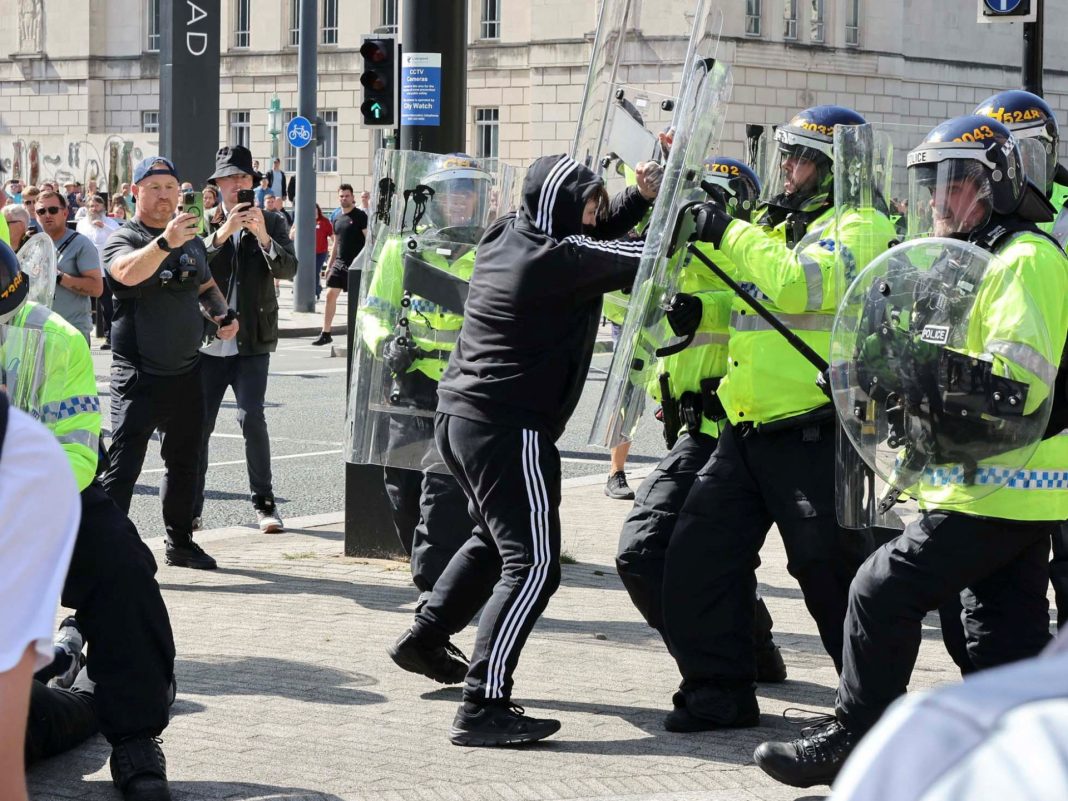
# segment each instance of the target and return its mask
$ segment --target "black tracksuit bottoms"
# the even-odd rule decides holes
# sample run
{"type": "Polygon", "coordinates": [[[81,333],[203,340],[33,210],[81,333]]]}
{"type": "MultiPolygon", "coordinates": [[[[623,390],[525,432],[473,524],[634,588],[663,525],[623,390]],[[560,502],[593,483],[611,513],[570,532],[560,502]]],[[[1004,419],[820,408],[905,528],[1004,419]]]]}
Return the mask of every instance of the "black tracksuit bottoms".
{"type": "Polygon", "coordinates": [[[860,568],[850,588],[843,657],[836,712],[840,721],[861,735],[873,726],[888,706],[906,691],[921,641],[921,622],[926,613],[960,597],[964,610],[963,620],[970,662],[980,670],[1036,655],[1049,641],[1048,590],[1050,538],[1060,524],[1009,521],[933,511],[910,523],[899,537],[881,547],[860,568]]]}
{"type": "MultiPolygon", "coordinates": [[[[663,635],[662,593],[665,555],[680,511],[700,469],[706,464],[716,448],[717,439],[703,433],[683,435],[641,484],[635,496],[634,505],[624,524],[620,537],[616,559],[617,572],[633,603],[649,625],[663,635]]],[[[754,618],[754,639],[758,648],[772,645],[772,619],[762,598],[757,594],[754,618]]]]}
{"type": "Polygon", "coordinates": [[[468,624],[483,607],[463,695],[465,701],[483,704],[507,702],[511,695],[513,673],[526,639],[560,582],[560,529],[559,510],[561,487],[560,458],[552,439],[539,431],[493,425],[439,412],[435,419],[436,442],[443,458],[469,499],[469,512],[477,524],[474,534],[454,556],[438,580],[425,607],[416,615],[413,634],[429,643],[443,643],[468,624]]]}
{"type": "Polygon", "coordinates": [[[870,533],[844,530],[837,525],[835,506],[835,431],[833,421],[761,433],[746,426],[726,427],[710,460],[699,472],[680,513],[665,556],[663,604],[666,638],[685,682],[736,687],[755,681],[753,622],[756,581],[754,566],[771,524],[776,524],[784,542],[790,574],[799,582],[807,608],[815,620],[825,649],[840,672],[843,629],[850,581],[872,548],[870,533]]]}

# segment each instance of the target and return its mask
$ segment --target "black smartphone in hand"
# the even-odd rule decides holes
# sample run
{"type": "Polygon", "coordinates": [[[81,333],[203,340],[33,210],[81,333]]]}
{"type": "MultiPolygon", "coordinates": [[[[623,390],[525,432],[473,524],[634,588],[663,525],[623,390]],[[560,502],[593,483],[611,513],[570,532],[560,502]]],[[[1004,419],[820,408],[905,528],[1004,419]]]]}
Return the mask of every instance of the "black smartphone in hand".
{"type": "Polygon", "coordinates": [[[251,206],[255,205],[255,194],[253,189],[240,189],[237,194],[237,204],[248,204],[251,206]]]}

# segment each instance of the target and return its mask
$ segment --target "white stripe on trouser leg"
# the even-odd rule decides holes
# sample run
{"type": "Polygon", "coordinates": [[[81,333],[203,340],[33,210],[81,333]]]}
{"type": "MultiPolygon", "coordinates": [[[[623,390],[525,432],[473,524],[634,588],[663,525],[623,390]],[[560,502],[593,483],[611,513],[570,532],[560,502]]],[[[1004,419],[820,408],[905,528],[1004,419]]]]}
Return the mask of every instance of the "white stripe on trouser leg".
{"type": "Polygon", "coordinates": [[[548,499],[540,469],[538,456],[537,433],[533,431],[523,430],[522,464],[530,511],[531,533],[534,563],[519,594],[508,611],[491,649],[487,669],[486,699],[502,697],[508,657],[532,607],[544,586],[547,576],[549,549],[547,526],[548,516],[548,499]]]}

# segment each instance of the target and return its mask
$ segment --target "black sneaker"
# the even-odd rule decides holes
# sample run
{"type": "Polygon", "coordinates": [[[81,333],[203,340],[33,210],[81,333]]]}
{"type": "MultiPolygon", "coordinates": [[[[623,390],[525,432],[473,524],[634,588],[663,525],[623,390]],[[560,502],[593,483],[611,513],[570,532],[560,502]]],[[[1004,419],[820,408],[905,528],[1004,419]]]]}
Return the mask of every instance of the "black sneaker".
{"type": "Polygon", "coordinates": [[[443,684],[456,684],[464,681],[469,667],[467,658],[452,642],[447,642],[442,646],[428,646],[418,640],[410,628],[387,651],[392,660],[404,670],[425,676],[443,684]]]}
{"type": "Polygon", "coordinates": [[[635,496],[634,492],[628,485],[624,471],[617,471],[609,476],[604,491],[606,496],[613,499],[624,500],[633,500],[635,496]]]}
{"type": "Polygon", "coordinates": [[[126,801],[171,801],[166,774],[166,759],[160,747],[158,738],[144,737],[124,741],[114,746],[110,761],[110,768],[114,785],[119,789],[126,801]]]}
{"type": "Polygon", "coordinates": [[[672,697],[674,709],[664,717],[664,727],[668,732],[687,733],[733,728],[746,728],[759,726],[759,708],[753,687],[736,690],[729,690],[710,685],[706,685],[684,693],[678,692],[672,697]]]}
{"type": "Polygon", "coordinates": [[[311,343],[314,346],[321,346],[332,343],[332,337],[330,333],[326,332],[322,332],[318,338],[311,343]]]}
{"type": "Polygon", "coordinates": [[[760,648],[754,653],[756,664],[756,681],[761,684],[780,683],[787,681],[787,669],[779,648],[773,644],[760,648]]]}
{"type": "Polygon", "coordinates": [[[466,703],[460,705],[449,733],[449,739],[455,745],[474,747],[481,746],[494,747],[525,744],[543,739],[559,731],[561,722],[551,719],[537,719],[525,716],[523,707],[510,703],[504,704],[478,705],[466,703]]]}
{"type": "Polygon", "coordinates": [[[216,569],[217,565],[216,560],[209,555],[196,543],[191,540],[186,544],[180,545],[167,544],[165,554],[165,563],[172,566],[206,570],[216,569]]]}
{"type": "Polygon", "coordinates": [[[831,785],[859,739],[855,734],[845,727],[832,714],[813,719],[813,725],[802,730],[801,737],[790,742],[765,742],[754,751],[754,760],[763,771],[778,781],[794,787],[805,788],[817,785],[831,785]]]}

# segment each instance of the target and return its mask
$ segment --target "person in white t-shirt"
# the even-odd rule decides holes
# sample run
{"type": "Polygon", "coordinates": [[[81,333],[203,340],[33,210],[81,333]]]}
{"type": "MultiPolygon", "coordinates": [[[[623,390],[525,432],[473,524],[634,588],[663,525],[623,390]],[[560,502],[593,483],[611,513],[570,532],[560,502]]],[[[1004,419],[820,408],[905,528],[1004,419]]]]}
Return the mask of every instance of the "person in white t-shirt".
{"type": "Polygon", "coordinates": [[[24,801],[27,797],[24,768],[24,745],[32,676],[53,659],[53,635],[59,598],[66,576],[80,520],[81,503],[73,474],[65,454],[50,431],[23,412],[9,407],[5,394],[0,399],[0,435],[0,565],[0,637],[0,798],[24,801]]]}

